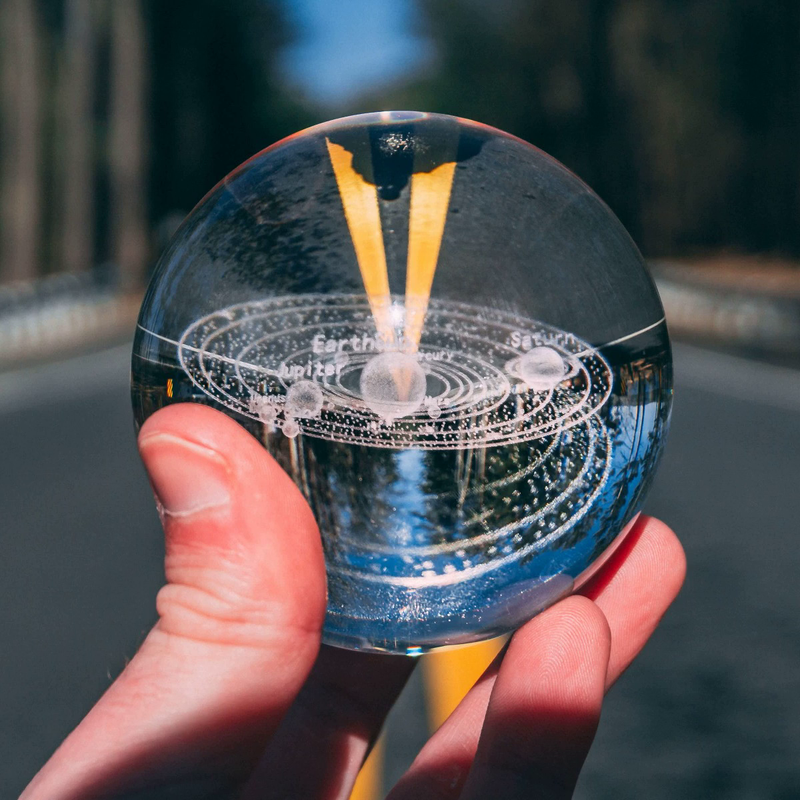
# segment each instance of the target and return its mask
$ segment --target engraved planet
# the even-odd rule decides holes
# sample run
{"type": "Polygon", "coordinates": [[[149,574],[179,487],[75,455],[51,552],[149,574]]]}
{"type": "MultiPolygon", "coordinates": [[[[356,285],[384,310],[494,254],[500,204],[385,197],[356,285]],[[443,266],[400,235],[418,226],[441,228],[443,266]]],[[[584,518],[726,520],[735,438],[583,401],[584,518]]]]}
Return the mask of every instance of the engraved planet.
{"type": "Polygon", "coordinates": [[[400,352],[387,352],[370,358],[365,364],[360,377],[359,385],[365,404],[389,425],[396,419],[408,416],[419,408],[426,395],[426,375],[416,357],[412,354],[400,352]]]}

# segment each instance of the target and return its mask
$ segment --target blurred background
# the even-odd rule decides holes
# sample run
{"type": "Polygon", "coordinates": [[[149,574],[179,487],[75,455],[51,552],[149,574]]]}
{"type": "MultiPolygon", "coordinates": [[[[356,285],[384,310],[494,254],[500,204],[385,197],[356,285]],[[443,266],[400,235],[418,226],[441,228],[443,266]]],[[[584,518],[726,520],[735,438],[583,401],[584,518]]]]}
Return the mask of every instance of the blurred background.
{"type": "MultiPolygon", "coordinates": [[[[161,250],[184,216],[221,177],[255,152],[302,127],[342,115],[392,107],[445,112],[486,122],[524,138],[558,158],[593,187],[627,226],[654,271],[675,342],[676,394],[671,441],[646,509],[668,521],[682,537],[690,559],[687,586],[642,657],[612,692],[577,794],[581,798],[795,798],[800,784],[800,602],[796,488],[800,459],[800,8],[796,0],[409,0],[235,0],[0,0],[0,446],[4,455],[0,485],[0,796],[14,797],[130,658],[154,619],[153,599],[162,579],[160,530],[144,475],[136,457],[127,391],[129,344],[142,291],[161,250]]],[[[426,737],[425,686],[415,677],[389,721],[381,771],[387,789],[426,737]]]]}

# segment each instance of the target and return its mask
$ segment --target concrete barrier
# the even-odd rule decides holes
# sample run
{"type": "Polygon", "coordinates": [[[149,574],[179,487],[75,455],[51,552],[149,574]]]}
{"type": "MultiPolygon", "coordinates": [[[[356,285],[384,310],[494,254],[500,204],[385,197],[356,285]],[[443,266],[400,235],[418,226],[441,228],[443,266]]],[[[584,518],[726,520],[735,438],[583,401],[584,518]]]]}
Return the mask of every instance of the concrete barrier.
{"type": "Polygon", "coordinates": [[[736,275],[715,273],[713,268],[693,269],[689,266],[659,262],[651,266],[664,306],[671,335],[681,339],[723,344],[759,351],[788,355],[800,355],[800,271],[784,270],[780,286],[776,286],[776,281],[764,280],[761,284],[751,279],[758,276],[757,266],[746,276],[752,280],[736,282],[736,275]]]}
{"type": "MultiPolygon", "coordinates": [[[[782,270],[780,285],[760,278],[756,266],[747,273],[748,281],[738,280],[735,273],[708,267],[699,269],[679,263],[655,262],[651,266],[664,306],[671,333],[677,339],[724,344],[757,351],[800,356],[800,270],[782,270]]],[[[30,362],[53,359],[79,352],[93,346],[114,344],[132,336],[142,294],[123,294],[87,273],[79,276],[52,276],[34,283],[0,287],[0,371],[30,362]]]]}
{"type": "Polygon", "coordinates": [[[78,352],[98,344],[105,345],[121,341],[132,336],[141,298],[141,294],[123,294],[110,287],[83,276],[57,276],[32,284],[13,285],[0,288],[0,369],[6,369],[30,362],[53,359],[78,352]]]}

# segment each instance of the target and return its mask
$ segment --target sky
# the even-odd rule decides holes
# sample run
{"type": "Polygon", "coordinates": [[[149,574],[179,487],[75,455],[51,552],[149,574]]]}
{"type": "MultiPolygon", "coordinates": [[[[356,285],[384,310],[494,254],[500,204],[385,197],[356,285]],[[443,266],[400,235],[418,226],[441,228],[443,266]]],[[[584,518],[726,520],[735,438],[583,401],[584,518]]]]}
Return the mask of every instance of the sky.
{"type": "Polygon", "coordinates": [[[330,105],[342,103],[363,92],[395,80],[420,68],[431,56],[431,46],[413,32],[415,10],[413,0],[285,0],[287,9],[298,34],[298,41],[284,55],[284,68],[292,81],[298,83],[317,102],[330,105]]]}

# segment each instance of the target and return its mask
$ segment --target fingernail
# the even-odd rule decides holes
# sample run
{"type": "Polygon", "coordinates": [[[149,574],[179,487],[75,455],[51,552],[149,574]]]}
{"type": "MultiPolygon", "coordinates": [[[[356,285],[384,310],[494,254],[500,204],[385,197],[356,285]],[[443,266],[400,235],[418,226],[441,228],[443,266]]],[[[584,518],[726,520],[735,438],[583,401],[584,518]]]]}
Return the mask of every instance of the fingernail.
{"type": "Polygon", "coordinates": [[[155,433],[140,441],[139,448],[163,514],[174,516],[188,516],[226,506],[230,501],[230,472],[226,461],[214,450],[167,433],[155,433]]]}

